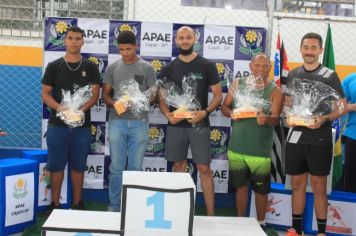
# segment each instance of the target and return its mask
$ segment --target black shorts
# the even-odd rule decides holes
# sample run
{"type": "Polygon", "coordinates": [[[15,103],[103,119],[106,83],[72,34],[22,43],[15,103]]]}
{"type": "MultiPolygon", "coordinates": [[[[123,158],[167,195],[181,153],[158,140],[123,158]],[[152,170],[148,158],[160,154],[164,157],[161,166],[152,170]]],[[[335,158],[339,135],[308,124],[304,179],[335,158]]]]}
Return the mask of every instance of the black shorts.
{"type": "Polygon", "coordinates": [[[326,176],[330,174],[331,165],[333,154],[333,149],[332,145],[318,145],[296,144],[287,142],[286,146],[285,155],[285,161],[286,173],[290,175],[297,175],[301,174],[306,173],[317,176],[326,176]]]}

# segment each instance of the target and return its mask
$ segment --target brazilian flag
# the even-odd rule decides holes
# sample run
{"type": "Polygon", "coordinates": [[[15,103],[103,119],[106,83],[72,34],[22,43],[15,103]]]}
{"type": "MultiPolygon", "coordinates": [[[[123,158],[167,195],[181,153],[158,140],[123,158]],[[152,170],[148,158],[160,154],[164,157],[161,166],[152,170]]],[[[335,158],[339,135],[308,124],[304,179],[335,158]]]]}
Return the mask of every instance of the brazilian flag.
{"type": "MultiPolygon", "coordinates": [[[[336,134],[334,152],[333,176],[332,182],[332,186],[335,187],[335,186],[342,176],[343,172],[342,158],[341,137],[341,133],[342,135],[343,128],[340,127],[341,125],[340,119],[336,119],[332,124],[333,128],[336,129],[336,134]]],[[[335,62],[333,46],[332,37],[332,33],[331,28],[329,22],[328,27],[327,34],[324,48],[323,61],[323,65],[335,71],[335,62]]]]}

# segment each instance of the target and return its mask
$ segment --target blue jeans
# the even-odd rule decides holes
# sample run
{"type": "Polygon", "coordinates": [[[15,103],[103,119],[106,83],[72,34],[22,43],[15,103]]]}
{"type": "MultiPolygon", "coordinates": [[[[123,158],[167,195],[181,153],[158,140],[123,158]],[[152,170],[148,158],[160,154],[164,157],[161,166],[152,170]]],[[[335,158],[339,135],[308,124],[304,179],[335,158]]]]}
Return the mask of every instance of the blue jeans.
{"type": "Polygon", "coordinates": [[[126,168],[127,164],[127,170],[140,171],[142,170],[142,164],[148,141],[148,136],[149,124],[141,120],[131,119],[113,119],[109,121],[108,132],[111,159],[109,181],[109,195],[110,203],[109,210],[114,211],[119,211],[121,203],[122,173],[126,168]]]}

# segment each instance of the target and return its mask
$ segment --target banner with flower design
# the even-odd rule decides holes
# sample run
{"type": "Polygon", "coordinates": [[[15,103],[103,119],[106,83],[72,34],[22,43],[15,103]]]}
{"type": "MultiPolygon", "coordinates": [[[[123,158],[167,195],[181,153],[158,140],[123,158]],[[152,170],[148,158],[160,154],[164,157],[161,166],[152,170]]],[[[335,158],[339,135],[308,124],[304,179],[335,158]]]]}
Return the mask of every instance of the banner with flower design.
{"type": "Polygon", "coordinates": [[[45,38],[44,45],[44,49],[48,51],[65,51],[64,38],[68,28],[71,26],[76,26],[77,24],[77,19],[75,18],[46,18],[45,21],[45,29],[44,29],[46,37],[45,38]]]}
{"type": "Polygon", "coordinates": [[[86,58],[91,61],[97,65],[99,70],[101,82],[102,82],[104,77],[105,71],[108,65],[108,55],[106,54],[88,53],[82,53],[82,55],[85,59],[86,58]]]}
{"type": "Polygon", "coordinates": [[[233,72],[234,65],[234,61],[232,60],[222,60],[212,59],[211,61],[215,62],[215,63],[220,79],[221,86],[223,93],[227,93],[228,91],[228,86],[230,85],[234,78],[234,70],[233,72]]]}
{"type": "Polygon", "coordinates": [[[256,54],[264,51],[266,47],[266,33],[267,33],[266,29],[262,28],[240,27],[236,27],[236,38],[235,55],[235,59],[244,60],[249,60],[256,54]]]}
{"type": "MultiPolygon", "coordinates": [[[[112,20],[105,19],[71,18],[57,18],[47,18],[45,22],[44,67],[51,61],[65,55],[63,40],[68,27],[75,24],[84,30],[84,45],[82,49],[82,56],[98,65],[101,77],[103,77],[107,66],[113,63],[121,58],[117,45],[117,36],[126,29],[135,33],[138,47],[137,53],[141,58],[151,63],[157,74],[179,54],[175,41],[177,30],[184,24],[112,20]]],[[[213,25],[188,25],[193,28],[197,39],[193,49],[200,55],[212,61],[216,66],[220,79],[223,92],[227,93],[227,88],[233,79],[249,75],[249,63],[252,56],[265,50],[266,44],[266,29],[262,28],[213,25]]],[[[213,160],[211,166],[214,171],[215,192],[227,192],[228,167],[226,154],[230,135],[230,128],[231,122],[229,118],[224,117],[219,107],[210,114],[211,132],[211,156],[213,160]]],[[[149,115],[150,125],[149,134],[149,142],[146,150],[143,170],[148,171],[171,171],[171,163],[167,163],[164,157],[165,153],[165,140],[167,121],[160,111],[158,106],[150,108],[149,115]]],[[[96,175],[95,182],[99,178],[104,178],[104,187],[107,187],[110,158],[110,154],[108,138],[108,110],[101,98],[91,111],[93,124],[91,128],[92,134],[91,154],[94,154],[92,158],[104,158],[104,175],[96,175]]],[[[189,162],[187,169],[198,186],[198,192],[201,189],[197,174],[196,167],[191,157],[192,152],[188,151],[189,162]]],[[[46,148],[45,136],[48,118],[48,111],[45,105],[43,111],[43,148],[46,148]]],[[[95,183],[90,184],[94,179],[91,172],[86,181],[86,188],[99,188],[95,183]]],[[[212,94],[209,90],[209,100],[212,99],[212,94]]]]}
{"type": "Polygon", "coordinates": [[[121,32],[126,31],[131,31],[135,34],[138,48],[136,53],[140,54],[140,49],[141,29],[141,22],[130,21],[126,21],[110,20],[109,31],[109,53],[112,54],[117,54],[119,53],[117,45],[117,38],[121,32]]]}

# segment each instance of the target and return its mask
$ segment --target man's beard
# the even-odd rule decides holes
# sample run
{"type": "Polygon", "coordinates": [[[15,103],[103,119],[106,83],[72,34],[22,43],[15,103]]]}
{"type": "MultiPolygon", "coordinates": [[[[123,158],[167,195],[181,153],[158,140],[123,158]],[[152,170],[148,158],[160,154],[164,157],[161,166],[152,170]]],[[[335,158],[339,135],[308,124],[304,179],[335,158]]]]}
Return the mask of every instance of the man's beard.
{"type": "Polygon", "coordinates": [[[183,49],[180,47],[178,47],[179,53],[180,54],[186,56],[190,55],[191,53],[192,55],[193,50],[193,46],[188,49],[183,49]]]}

